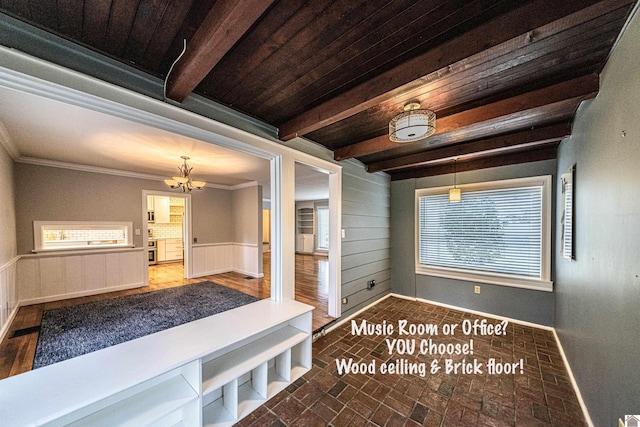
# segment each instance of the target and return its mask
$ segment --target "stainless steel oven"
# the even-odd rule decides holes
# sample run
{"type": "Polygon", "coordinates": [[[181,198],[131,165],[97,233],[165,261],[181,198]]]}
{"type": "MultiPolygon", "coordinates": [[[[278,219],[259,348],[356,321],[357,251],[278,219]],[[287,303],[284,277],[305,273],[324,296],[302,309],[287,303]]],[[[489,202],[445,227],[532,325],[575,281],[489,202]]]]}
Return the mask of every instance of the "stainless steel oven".
{"type": "Polygon", "coordinates": [[[148,260],[149,265],[153,265],[158,263],[157,252],[157,240],[148,240],[148,250],[149,262],[148,260]]]}

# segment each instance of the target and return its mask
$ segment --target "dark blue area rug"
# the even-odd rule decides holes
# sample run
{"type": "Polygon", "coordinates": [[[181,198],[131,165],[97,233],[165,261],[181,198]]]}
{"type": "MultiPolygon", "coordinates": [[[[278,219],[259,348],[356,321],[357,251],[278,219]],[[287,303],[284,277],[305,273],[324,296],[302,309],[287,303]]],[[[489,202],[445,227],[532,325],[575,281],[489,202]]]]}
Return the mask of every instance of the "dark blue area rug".
{"type": "Polygon", "coordinates": [[[33,367],[35,369],[134,339],[257,301],[258,298],[209,282],[195,284],[166,289],[45,311],[43,317],[33,367]]]}

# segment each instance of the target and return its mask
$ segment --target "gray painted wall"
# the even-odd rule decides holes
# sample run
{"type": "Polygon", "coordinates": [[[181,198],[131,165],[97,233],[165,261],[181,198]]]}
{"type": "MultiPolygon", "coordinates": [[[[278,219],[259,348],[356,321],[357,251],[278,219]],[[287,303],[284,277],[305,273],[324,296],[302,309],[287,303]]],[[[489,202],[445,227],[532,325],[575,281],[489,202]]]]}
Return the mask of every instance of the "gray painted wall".
{"type": "Polygon", "coordinates": [[[13,259],[17,254],[16,231],[15,194],[14,187],[14,176],[13,178],[14,164],[13,160],[9,155],[2,144],[0,144],[0,181],[2,184],[0,187],[0,267],[13,259]]]}
{"type": "MultiPolygon", "coordinates": [[[[391,240],[391,278],[391,288],[392,292],[404,295],[489,313],[544,325],[552,326],[554,321],[554,293],[532,290],[480,283],[481,291],[479,295],[474,293],[475,282],[450,279],[415,274],[415,189],[453,185],[453,175],[438,176],[392,182],[391,187],[391,228],[393,232],[391,240]]],[[[556,175],[556,160],[545,161],[466,172],[457,174],[457,182],[461,184],[491,181],[542,175],[556,175]]],[[[556,182],[555,177],[553,187],[555,192],[556,182]]]]}
{"type": "Polygon", "coordinates": [[[233,225],[233,242],[241,243],[256,244],[261,243],[262,237],[261,229],[262,215],[261,199],[261,187],[253,186],[232,191],[231,203],[231,207],[234,218],[233,225]]]}
{"type": "MultiPolygon", "coordinates": [[[[17,249],[19,254],[30,253],[33,249],[33,220],[41,220],[132,221],[134,228],[142,229],[142,190],[170,191],[164,183],[155,181],[20,163],[15,163],[16,212],[17,249]]],[[[231,199],[231,191],[205,187],[204,191],[192,192],[193,228],[193,236],[198,238],[198,243],[212,243],[231,242],[233,238],[231,199]]],[[[142,246],[142,236],[134,236],[134,245],[142,246]]]]}
{"type": "Polygon", "coordinates": [[[202,191],[196,192],[192,192],[191,202],[192,206],[193,237],[198,239],[198,244],[203,243],[212,243],[233,242],[233,229],[228,225],[232,224],[234,216],[231,208],[233,191],[205,187],[202,191]]]}
{"type": "Polygon", "coordinates": [[[325,160],[333,162],[343,167],[342,182],[342,227],[345,231],[345,236],[342,240],[341,274],[342,278],[341,295],[348,298],[348,303],[341,306],[343,319],[388,294],[390,290],[390,185],[389,176],[384,173],[369,174],[358,160],[335,162],[331,152],[325,148],[307,140],[296,138],[283,144],[325,160]],[[377,285],[371,290],[366,289],[367,280],[376,280],[377,285]]]}
{"type": "MultiPolygon", "coordinates": [[[[640,16],[636,15],[614,51],[602,73],[600,91],[597,97],[578,111],[571,138],[560,145],[557,173],[564,173],[571,165],[576,164],[575,197],[575,262],[559,258],[556,264],[556,330],[595,426],[614,426],[626,414],[640,414],[640,342],[637,337],[640,323],[640,67],[640,16]]],[[[556,254],[561,250],[557,241],[556,254]]]]}

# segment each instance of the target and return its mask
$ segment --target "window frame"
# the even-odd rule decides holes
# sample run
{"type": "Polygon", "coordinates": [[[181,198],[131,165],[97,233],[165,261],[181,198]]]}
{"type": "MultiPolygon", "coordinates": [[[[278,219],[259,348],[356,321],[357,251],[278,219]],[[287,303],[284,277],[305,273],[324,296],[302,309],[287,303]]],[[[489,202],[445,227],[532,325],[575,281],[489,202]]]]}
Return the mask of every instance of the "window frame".
{"type": "Polygon", "coordinates": [[[93,250],[106,249],[131,248],[136,246],[133,243],[133,223],[125,221],[37,221],[33,221],[34,237],[34,246],[33,253],[63,251],[93,250]],[[62,245],[48,246],[50,242],[45,239],[46,231],[52,228],[59,230],[92,230],[96,231],[103,230],[123,229],[125,236],[125,241],[121,243],[109,243],[90,245],[87,240],[82,240],[78,241],[72,240],[61,240],[60,242],[69,244],[62,245]],[[88,243],[77,243],[81,241],[88,243]]]}
{"type": "Polygon", "coordinates": [[[553,221],[552,214],[552,175],[539,176],[457,185],[462,191],[463,204],[465,191],[467,192],[537,186],[542,186],[542,235],[541,274],[539,279],[521,276],[491,272],[480,272],[448,267],[433,266],[421,264],[419,259],[420,243],[420,222],[419,201],[420,197],[447,193],[451,186],[416,189],[414,202],[415,228],[414,262],[416,274],[490,284],[552,292],[554,287],[551,278],[551,230],[553,221]]]}
{"type": "Polygon", "coordinates": [[[320,246],[321,237],[320,216],[320,211],[326,211],[326,220],[327,236],[330,237],[329,224],[329,209],[328,205],[321,205],[316,207],[317,223],[317,234],[318,238],[316,240],[316,249],[320,251],[329,251],[329,245],[327,242],[327,247],[320,246]]]}

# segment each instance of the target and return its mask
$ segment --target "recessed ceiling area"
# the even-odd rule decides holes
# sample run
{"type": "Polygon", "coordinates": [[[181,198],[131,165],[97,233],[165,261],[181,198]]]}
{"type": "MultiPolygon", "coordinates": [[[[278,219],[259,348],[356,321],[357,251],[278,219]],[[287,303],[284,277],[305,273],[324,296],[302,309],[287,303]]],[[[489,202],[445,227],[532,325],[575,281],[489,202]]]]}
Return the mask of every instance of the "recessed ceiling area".
{"type": "Polygon", "coordinates": [[[304,201],[327,200],[329,199],[329,177],[327,173],[302,163],[296,162],[295,167],[295,201],[304,201]]]}
{"type": "Polygon", "coordinates": [[[18,153],[17,161],[45,160],[142,174],[160,177],[168,177],[177,174],[183,155],[190,156],[189,165],[193,167],[193,177],[211,184],[233,186],[256,182],[268,186],[270,178],[270,164],[268,160],[134,122],[85,108],[5,88],[0,88],[0,124],[5,128],[5,136],[18,153]]]}

